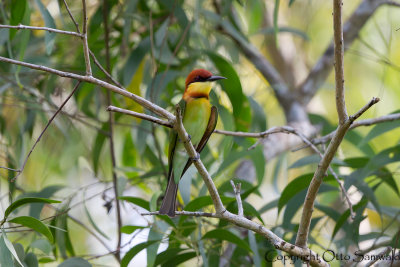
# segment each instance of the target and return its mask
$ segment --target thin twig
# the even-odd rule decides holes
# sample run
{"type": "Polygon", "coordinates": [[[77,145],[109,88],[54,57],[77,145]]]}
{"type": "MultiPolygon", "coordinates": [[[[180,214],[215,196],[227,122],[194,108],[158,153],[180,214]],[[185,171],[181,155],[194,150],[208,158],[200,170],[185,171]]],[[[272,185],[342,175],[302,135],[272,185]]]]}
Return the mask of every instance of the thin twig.
{"type": "Polygon", "coordinates": [[[63,0],[64,4],[69,15],[75,26],[78,33],[80,33],[79,26],[75,19],[74,18],[72,14],[66,1],[67,0],[63,0]]]}
{"type": "Polygon", "coordinates": [[[238,216],[240,216],[242,217],[244,213],[243,210],[243,206],[240,194],[241,190],[241,183],[238,183],[236,186],[233,181],[234,180],[230,180],[230,182],[232,186],[235,196],[237,202],[238,210],[238,216]]]}
{"type": "Polygon", "coordinates": [[[93,60],[95,64],[103,73],[106,77],[116,85],[121,88],[123,88],[123,86],[115,79],[112,76],[109,72],[105,70],[97,59],[93,52],[90,50],[89,49],[89,53],[93,60]]]}
{"type": "Polygon", "coordinates": [[[10,181],[14,182],[23,171],[28,160],[31,154],[41,139],[43,135],[52,122],[61,110],[66,104],[76,91],[78,88],[81,82],[79,80],[78,82],[75,86],[72,91],[53,115],[49,120],[47,124],[39,136],[29,152],[25,158],[23,164],[19,170],[16,172],[18,172],[17,175],[10,181]]]}
{"type": "Polygon", "coordinates": [[[15,26],[11,25],[0,25],[0,29],[3,28],[16,29],[20,30],[20,29],[39,30],[40,30],[62,34],[75,36],[81,38],[83,38],[83,35],[79,33],[75,32],[60,30],[52,28],[44,27],[29,26],[20,24],[15,26]]]}
{"type": "Polygon", "coordinates": [[[133,111],[120,108],[113,106],[108,106],[107,109],[107,111],[116,112],[129,115],[134,117],[146,120],[169,128],[172,128],[172,124],[169,122],[146,114],[140,113],[133,111]]]}
{"type": "Polygon", "coordinates": [[[86,69],[86,75],[88,76],[92,76],[92,72],[91,68],[89,50],[88,44],[87,29],[87,22],[88,20],[86,6],[86,1],[84,0],[82,0],[83,16],[83,24],[82,28],[83,40],[83,49],[85,61],[86,69]]]}

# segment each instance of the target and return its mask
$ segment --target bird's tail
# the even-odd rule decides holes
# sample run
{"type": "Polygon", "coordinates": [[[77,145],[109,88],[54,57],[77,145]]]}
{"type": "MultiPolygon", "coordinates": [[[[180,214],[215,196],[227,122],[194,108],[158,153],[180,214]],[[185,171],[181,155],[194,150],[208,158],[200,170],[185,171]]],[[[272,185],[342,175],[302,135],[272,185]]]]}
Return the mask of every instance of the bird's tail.
{"type": "Polygon", "coordinates": [[[169,178],[167,187],[159,212],[159,214],[165,214],[169,216],[170,217],[174,217],[175,215],[176,197],[178,188],[178,184],[175,183],[173,175],[172,174],[169,178]]]}

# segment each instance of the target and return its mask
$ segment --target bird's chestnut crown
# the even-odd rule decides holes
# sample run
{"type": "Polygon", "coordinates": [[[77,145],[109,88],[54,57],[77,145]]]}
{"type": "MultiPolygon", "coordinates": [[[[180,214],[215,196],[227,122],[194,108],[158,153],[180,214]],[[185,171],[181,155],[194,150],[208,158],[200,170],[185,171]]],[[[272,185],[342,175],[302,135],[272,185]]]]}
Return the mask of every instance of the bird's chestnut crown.
{"type": "Polygon", "coordinates": [[[186,89],[190,83],[199,82],[207,82],[214,81],[227,78],[220,76],[213,76],[212,73],[204,69],[195,69],[188,75],[185,84],[186,89]]]}

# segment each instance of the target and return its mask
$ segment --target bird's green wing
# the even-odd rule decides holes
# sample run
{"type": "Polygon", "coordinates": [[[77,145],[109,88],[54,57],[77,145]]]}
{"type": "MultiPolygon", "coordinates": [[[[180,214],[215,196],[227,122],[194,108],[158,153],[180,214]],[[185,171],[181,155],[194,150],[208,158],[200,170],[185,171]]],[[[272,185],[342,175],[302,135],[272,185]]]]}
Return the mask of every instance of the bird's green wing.
{"type": "MultiPolygon", "coordinates": [[[[211,135],[214,131],[218,120],[218,111],[216,107],[214,106],[212,106],[210,116],[207,127],[204,133],[202,138],[199,143],[196,147],[196,151],[199,153],[202,151],[205,146],[211,135]]],[[[190,159],[189,159],[184,168],[182,174],[183,175],[190,166],[192,162],[190,159]]]]}
{"type": "MultiPolygon", "coordinates": [[[[169,148],[168,157],[169,168],[168,173],[168,179],[173,178],[171,177],[173,169],[173,160],[178,139],[178,135],[176,131],[174,130],[172,130],[170,136],[169,148]]],[[[181,109],[181,112],[183,118],[186,106],[186,102],[182,99],[177,105],[179,105],[181,109]]]]}

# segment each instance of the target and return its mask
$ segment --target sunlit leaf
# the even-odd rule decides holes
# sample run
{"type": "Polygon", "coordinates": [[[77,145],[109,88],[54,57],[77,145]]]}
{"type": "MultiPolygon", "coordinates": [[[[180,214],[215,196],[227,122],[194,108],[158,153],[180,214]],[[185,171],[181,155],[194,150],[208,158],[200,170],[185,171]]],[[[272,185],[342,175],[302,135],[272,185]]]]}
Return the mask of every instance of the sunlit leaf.
{"type": "Polygon", "coordinates": [[[4,218],[7,218],[10,214],[13,211],[19,207],[26,204],[35,203],[50,203],[48,204],[55,203],[61,203],[61,201],[54,200],[42,198],[38,198],[28,197],[26,198],[22,198],[17,200],[10,205],[9,206],[4,213],[4,218]]]}
{"type": "Polygon", "coordinates": [[[54,242],[54,239],[52,234],[49,229],[44,223],[40,221],[35,218],[27,216],[19,216],[21,217],[17,217],[10,220],[8,221],[14,223],[19,224],[32,229],[42,234],[52,243],[54,242]]]}
{"type": "Polygon", "coordinates": [[[145,249],[149,246],[157,242],[156,240],[152,240],[150,241],[144,242],[134,246],[125,254],[121,261],[121,267],[127,267],[130,261],[141,251],[145,249]]]}

